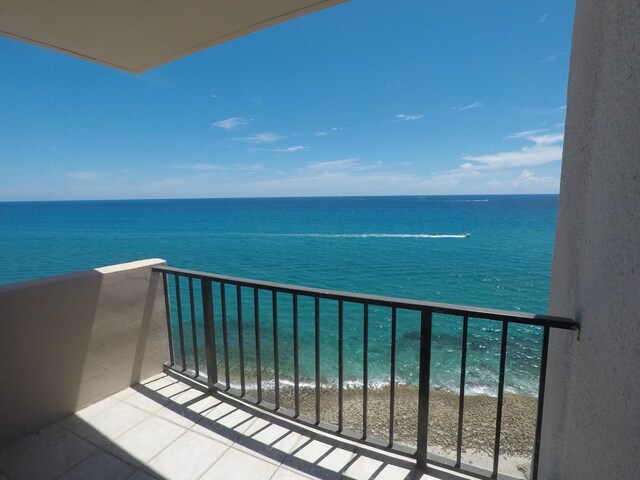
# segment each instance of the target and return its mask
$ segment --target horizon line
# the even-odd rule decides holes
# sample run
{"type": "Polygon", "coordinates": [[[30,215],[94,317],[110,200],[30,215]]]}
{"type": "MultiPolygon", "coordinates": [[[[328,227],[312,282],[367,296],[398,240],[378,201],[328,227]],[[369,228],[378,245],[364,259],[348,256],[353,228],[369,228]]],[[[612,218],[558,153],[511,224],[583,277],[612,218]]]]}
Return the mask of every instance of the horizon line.
{"type": "Polygon", "coordinates": [[[237,197],[176,197],[154,198],[123,198],[69,199],[37,199],[15,200],[0,200],[0,203],[35,203],[58,202],[98,202],[121,201],[155,201],[178,200],[249,200],[272,199],[300,199],[323,198],[388,198],[431,197],[496,197],[519,196],[559,196],[559,193],[492,193],[490,194],[393,194],[387,195],[383,194],[377,195],[316,195],[294,196],[273,196],[237,197]]]}

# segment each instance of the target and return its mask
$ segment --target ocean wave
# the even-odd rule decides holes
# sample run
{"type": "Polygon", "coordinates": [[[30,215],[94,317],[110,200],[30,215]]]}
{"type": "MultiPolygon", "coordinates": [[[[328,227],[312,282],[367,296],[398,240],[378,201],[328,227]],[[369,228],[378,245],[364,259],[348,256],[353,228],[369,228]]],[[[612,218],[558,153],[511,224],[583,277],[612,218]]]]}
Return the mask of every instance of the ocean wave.
{"type": "MultiPolygon", "coordinates": [[[[465,385],[465,396],[484,396],[497,397],[498,392],[496,386],[490,385],[465,385]]],[[[504,394],[522,394],[537,397],[537,392],[531,389],[524,388],[513,385],[505,385],[504,394]]],[[[387,379],[374,379],[369,381],[368,386],[369,390],[380,390],[390,386],[390,381],[387,379]]],[[[343,383],[343,390],[362,390],[365,384],[359,380],[345,380],[343,383]]],[[[337,379],[325,380],[320,382],[320,389],[337,389],[339,385],[337,379]]],[[[437,387],[431,386],[432,390],[448,392],[455,394],[459,394],[459,389],[457,386],[444,385],[437,387]]],[[[273,391],[275,388],[275,382],[271,380],[261,382],[261,389],[264,391],[273,391]]],[[[301,381],[299,383],[299,388],[303,390],[315,389],[316,383],[312,381],[301,381]]],[[[279,384],[280,388],[293,388],[295,385],[294,381],[287,379],[280,379],[279,384]]],[[[396,386],[412,386],[417,388],[417,385],[399,379],[396,383],[396,386]]],[[[248,390],[257,390],[257,384],[254,382],[247,382],[244,387],[248,390]]],[[[240,389],[240,385],[232,381],[230,383],[231,388],[240,389]]]]}

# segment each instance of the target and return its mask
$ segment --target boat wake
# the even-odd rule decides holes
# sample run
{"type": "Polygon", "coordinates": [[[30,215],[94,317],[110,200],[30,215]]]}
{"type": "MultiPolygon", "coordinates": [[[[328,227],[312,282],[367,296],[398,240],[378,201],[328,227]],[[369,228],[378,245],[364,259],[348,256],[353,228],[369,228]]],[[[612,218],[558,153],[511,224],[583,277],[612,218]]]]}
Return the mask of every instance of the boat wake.
{"type": "Polygon", "coordinates": [[[446,238],[466,238],[470,236],[470,233],[454,234],[428,234],[424,233],[416,234],[377,233],[253,233],[247,234],[234,234],[237,235],[242,235],[262,237],[277,237],[310,238],[427,238],[431,239],[446,238]]]}

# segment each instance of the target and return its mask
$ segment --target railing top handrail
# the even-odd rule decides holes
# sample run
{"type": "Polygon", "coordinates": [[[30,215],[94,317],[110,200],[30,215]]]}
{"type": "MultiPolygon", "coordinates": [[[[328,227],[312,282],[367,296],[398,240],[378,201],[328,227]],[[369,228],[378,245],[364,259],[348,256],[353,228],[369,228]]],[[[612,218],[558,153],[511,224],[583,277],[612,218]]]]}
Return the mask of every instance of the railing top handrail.
{"type": "Polygon", "coordinates": [[[356,303],[365,303],[381,306],[420,311],[425,310],[438,313],[494,320],[504,320],[514,323],[574,330],[579,328],[579,322],[569,318],[521,312],[476,307],[382,296],[339,291],[299,286],[202,272],[166,266],[157,266],[152,268],[153,271],[174,274],[194,278],[248,287],[252,287],[286,293],[330,299],[356,303]]]}

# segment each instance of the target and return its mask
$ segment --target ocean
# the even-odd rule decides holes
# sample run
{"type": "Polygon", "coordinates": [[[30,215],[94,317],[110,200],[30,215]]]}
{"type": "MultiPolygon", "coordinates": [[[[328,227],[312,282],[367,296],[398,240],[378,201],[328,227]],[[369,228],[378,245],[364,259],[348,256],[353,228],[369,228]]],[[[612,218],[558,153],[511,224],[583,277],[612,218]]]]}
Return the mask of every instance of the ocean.
{"type": "MultiPolygon", "coordinates": [[[[426,196],[90,201],[0,203],[0,284],[9,283],[153,257],[165,258],[170,266],[296,285],[536,313],[546,313],[558,199],[557,195],[515,195],[507,196],[426,196]]],[[[469,393],[496,393],[498,371],[500,323],[471,319],[467,376],[469,393]]],[[[514,327],[509,330],[506,389],[512,393],[536,394],[541,333],[536,327],[514,327]]],[[[461,318],[436,316],[434,323],[432,363],[432,388],[458,391],[461,318]]],[[[389,383],[389,313],[383,309],[371,311],[369,384],[383,386],[389,383]]],[[[399,317],[397,382],[413,384],[417,383],[417,319],[399,317]]],[[[345,372],[349,385],[358,386],[361,375],[358,311],[345,316],[354,343],[345,347],[354,355],[345,372]]],[[[323,382],[336,382],[336,342],[330,333],[321,350],[323,382]]],[[[286,380],[291,374],[287,342],[281,348],[281,376],[286,380]]],[[[301,316],[301,336],[313,328],[312,314],[301,316]]],[[[336,319],[330,305],[323,307],[323,324],[329,325],[336,319]]],[[[303,380],[313,378],[313,366],[309,361],[302,366],[303,380]]],[[[302,313],[311,308],[301,305],[302,313]]]]}

